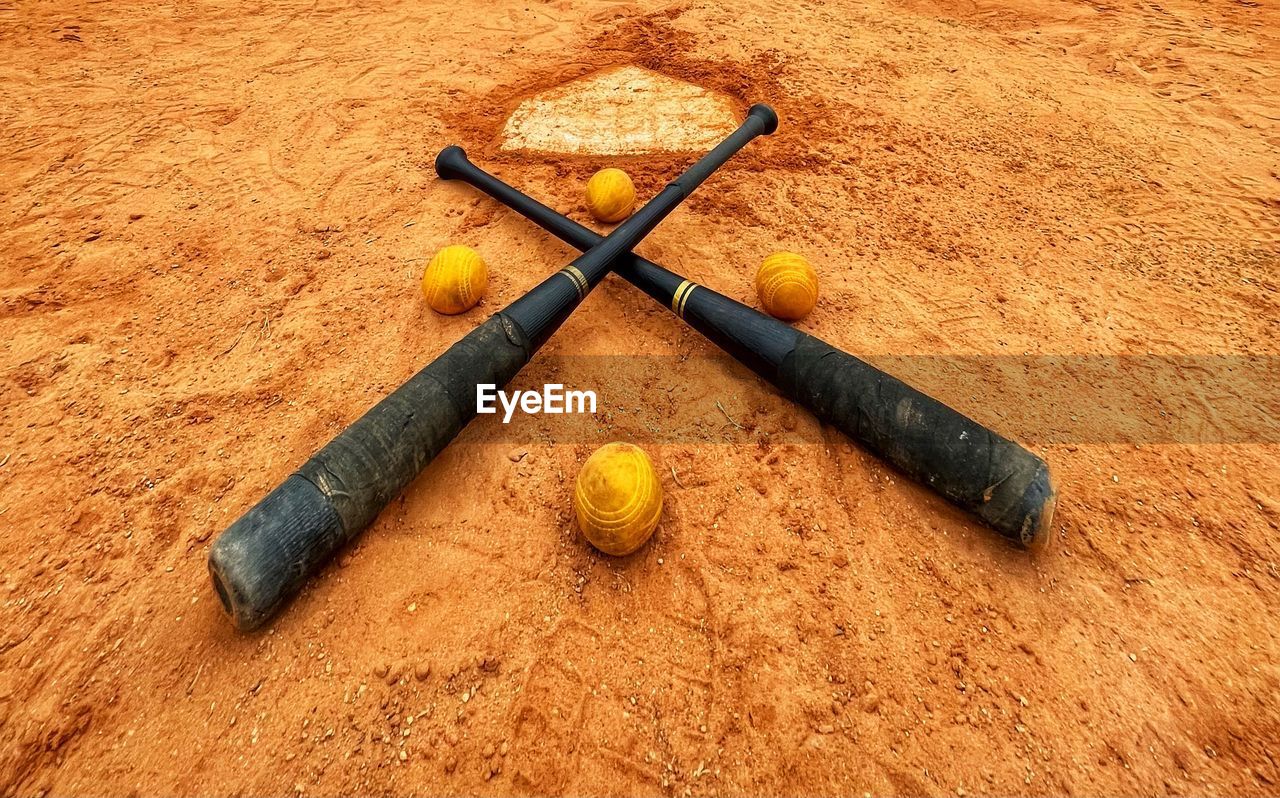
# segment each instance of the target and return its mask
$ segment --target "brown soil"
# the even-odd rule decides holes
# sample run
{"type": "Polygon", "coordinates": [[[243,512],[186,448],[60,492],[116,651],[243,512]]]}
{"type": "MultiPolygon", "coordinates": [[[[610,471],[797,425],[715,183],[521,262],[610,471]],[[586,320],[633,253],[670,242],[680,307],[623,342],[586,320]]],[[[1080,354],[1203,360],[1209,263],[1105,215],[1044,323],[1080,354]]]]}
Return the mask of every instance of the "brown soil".
{"type": "MultiPolygon", "coordinates": [[[[1280,449],[1274,444],[1042,444],[1060,487],[1057,549],[1039,560],[1010,548],[732,365],[648,373],[636,404],[685,437],[645,444],[663,476],[667,510],[654,541],[622,561],[595,555],[570,526],[572,476],[595,445],[635,430],[605,384],[579,385],[572,356],[634,354],[706,358],[713,347],[629,286],[611,278],[566,324],[517,387],[540,385],[552,361],[564,383],[601,392],[605,412],[589,439],[543,444],[537,417],[517,419],[505,440],[488,439],[481,419],[265,632],[238,635],[223,616],[204,570],[209,539],[348,422],[478,322],[569,259],[568,250],[468,188],[434,179],[433,154],[455,141],[515,184],[582,219],[582,181],[606,163],[632,170],[643,199],[693,156],[615,159],[500,153],[501,122],[530,93],[609,66],[633,63],[779,109],[784,127],[748,148],[651,236],[642,253],[734,297],[750,299],[753,267],[777,247],[806,253],[822,275],[823,299],[802,327],[856,354],[1278,354],[1280,15],[1261,2],[896,2],[506,3],[259,4],[229,1],[182,4],[0,3],[0,269],[0,599],[0,794],[662,793],[667,794],[1269,794],[1278,787],[1280,449]],[[448,319],[425,311],[416,284],[426,256],[448,242],[475,246],[491,264],[491,295],[472,313],[448,319]],[[747,428],[722,443],[727,414],[747,428]]],[[[978,394],[942,372],[920,386],[998,429],[1008,408],[1107,389],[1072,380],[1032,397],[978,394]]]]}

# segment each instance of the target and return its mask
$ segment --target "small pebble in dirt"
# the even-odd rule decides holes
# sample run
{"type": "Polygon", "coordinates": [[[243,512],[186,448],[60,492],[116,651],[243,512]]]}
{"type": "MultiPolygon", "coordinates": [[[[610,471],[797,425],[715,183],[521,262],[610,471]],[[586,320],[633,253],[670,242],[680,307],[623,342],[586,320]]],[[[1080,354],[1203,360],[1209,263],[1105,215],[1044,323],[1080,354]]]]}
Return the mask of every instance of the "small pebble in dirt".
{"type": "Polygon", "coordinates": [[[483,750],[483,756],[487,759],[491,758],[494,754],[496,749],[494,745],[491,742],[486,744],[483,750]]]}
{"type": "Polygon", "coordinates": [[[450,729],[445,736],[445,741],[451,746],[456,746],[460,740],[458,733],[454,730],[450,729]]]}
{"type": "Polygon", "coordinates": [[[827,735],[834,733],[835,727],[831,724],[820,724],[817,729],[818,733],[822,734],[827,735]]]}
{"type": "Polygon", "coordinates": [[[425,681],[430,676],[432,668],[430,662],[421,662],[416,667],[414,672],[416,677],[419,681],[425,681]]]}
{"type": "Polygon", "coordinates": [[[379,662],[374,665],[372,672],[375,677],[380,678],[385,678],[388,674],[390,666],[385,662],[379,662]]]}
{"type": "Polygon", "coordinates": [[[405,750],[401,749],[398,755],[399,760],[403,762],[407,760],[407,754],[405,750]]]}
{"type": "Polygon", "coordinates": [[[880,700],[877,694],[873,692],[869,692],[861,698],[860,705],[862,710],[867,713],[875,713],[879,707],[880,700]]]}
{"type": "Polygon", "coordinates": [[[503,741],[499,749],[499,755],[503,757],[507,756],[509,749],[509,745],[507,741],[503,741]]]}
{"type": "Polygon", "coordinates": [[[445,772],[452,774],[456,769],[458,762],[457,757],[451,757],[445,761],[444,766],[445,772]]]}

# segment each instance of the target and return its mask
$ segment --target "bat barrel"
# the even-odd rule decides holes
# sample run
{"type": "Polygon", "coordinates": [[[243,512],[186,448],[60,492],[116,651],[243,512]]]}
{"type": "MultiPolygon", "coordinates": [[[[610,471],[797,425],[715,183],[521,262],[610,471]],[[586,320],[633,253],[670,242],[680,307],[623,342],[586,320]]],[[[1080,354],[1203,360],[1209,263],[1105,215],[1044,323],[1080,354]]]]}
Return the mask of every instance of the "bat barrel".
{"type": "Polygon", "coordinates": [[[366,527],[475,416],[475,384],[506,385],[531,357],[533,350],[523,331],[500,312],[469,333],[316,452],[303,466],[223,532],[210,549],[209,569],[216,591],[238,629],[253,630],[271,617],[338,549],[366,527]]]}
{"type": "Polygon", "coordinates": [[[1056,493],[1047,464],[1027,449],[871,365],[812,336],[803,333],[779,370],[777,384],[793,398],[915,479],[976,516],[1009,540],[1037,552],[1049,545],[1056,493]]]}

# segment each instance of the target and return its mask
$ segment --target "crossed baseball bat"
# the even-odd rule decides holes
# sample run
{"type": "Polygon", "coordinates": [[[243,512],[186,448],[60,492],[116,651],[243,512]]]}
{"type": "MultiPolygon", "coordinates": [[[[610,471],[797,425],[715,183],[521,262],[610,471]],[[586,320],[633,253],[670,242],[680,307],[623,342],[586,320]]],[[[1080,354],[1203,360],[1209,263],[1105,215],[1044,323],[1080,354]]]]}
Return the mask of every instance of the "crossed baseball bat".
{"type": "Polygon", "coordinates": [[[752,105],[742,126],[608,235],[602,236],[530,198],[471,163],[459,146],[446,147],[435,160],[438,176],[470,183],[584,253],[476,328],[344,430],[220,535],[210,550],[209,569],[217,594],[238,629],[254,629],[270,618],[335,551],[370,524],[381,510],[475,417],[475,386],[484,382],[505,386],[586,296],[612,270],[645,292],[792,399],[1014,542],[1031,549],[1042,549],[1050,540],[1055,493],[1046,463],[1024,448],[855,357],[629,252],[700,184],[752,139],[776,131],[778,117],[767,105],[752,105]]]}

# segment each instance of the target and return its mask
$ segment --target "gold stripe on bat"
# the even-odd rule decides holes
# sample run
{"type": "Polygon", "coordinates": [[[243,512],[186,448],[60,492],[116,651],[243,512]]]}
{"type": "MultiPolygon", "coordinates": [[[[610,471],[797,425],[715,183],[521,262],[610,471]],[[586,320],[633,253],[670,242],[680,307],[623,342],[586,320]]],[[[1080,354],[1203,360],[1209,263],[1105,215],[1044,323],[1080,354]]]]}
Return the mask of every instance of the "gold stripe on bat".
{"type": "Polygon", "coordinates": [[[689,298],[697,286],[697,284],[690,283],[688,288],[684,293],[681,299],[678,314],[683,320],[685,313],[685,309],[689,298]]]}
{"type": "Polygon", "coordinates": [[[690,280],[684,280],[677,288],[673,295],[671,306],[672,311],[680,315],[681,313],[681,306],[682,294],[693,285],[690,280]]]}
{"type": "Polygon", "coordinates": [[[589,290],[589,283],[581,271],[572,265],[567,265],[560,271],[573,282],[581,301],[586,296],[589,290]]]}

